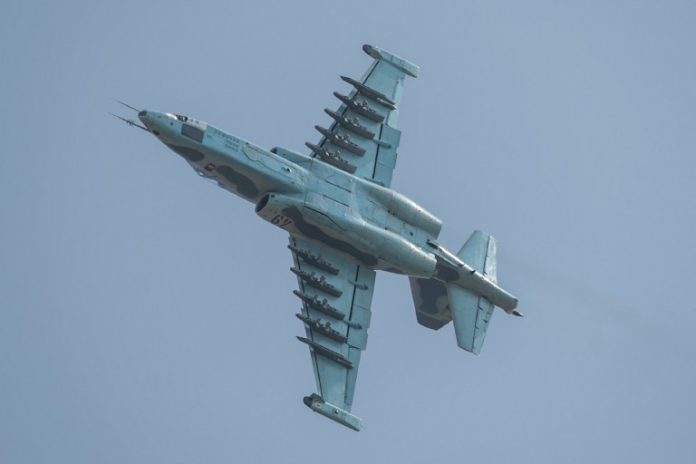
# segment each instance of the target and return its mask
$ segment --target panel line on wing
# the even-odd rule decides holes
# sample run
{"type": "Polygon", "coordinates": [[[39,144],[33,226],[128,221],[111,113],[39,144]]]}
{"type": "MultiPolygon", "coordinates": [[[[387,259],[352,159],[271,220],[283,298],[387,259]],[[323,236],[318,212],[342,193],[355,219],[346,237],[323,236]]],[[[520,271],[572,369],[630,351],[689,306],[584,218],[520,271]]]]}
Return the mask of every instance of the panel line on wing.
{"type": "MultiPolygon", "coordinates": [[[[350,311],[347,318],[347,322],[351,322],[355,305],[355,300],[358,289],[357,285],[353,285],[353,291],[351,296],[351,300],[350,311]]],[[[350,333],[353,328],[351,324],[347,324],[348,327],[346,332],[348,340],[350,337],[350,333]]],[[[356,270],[355,281],[357,284],[360,269],[360,265],[358,265],[356,270]]]]}
{"type": "MultiPolygon", "coordinates": [[[[377,144],[373,168],[373,172],[371,177],[374,179],[376,175],[378,163],[379,156],[380,152],[381,144],[377,144]]],[[[384,125],[380,125],[379,135],[378,140],[382,140],[382,134],[384,125]]]]}

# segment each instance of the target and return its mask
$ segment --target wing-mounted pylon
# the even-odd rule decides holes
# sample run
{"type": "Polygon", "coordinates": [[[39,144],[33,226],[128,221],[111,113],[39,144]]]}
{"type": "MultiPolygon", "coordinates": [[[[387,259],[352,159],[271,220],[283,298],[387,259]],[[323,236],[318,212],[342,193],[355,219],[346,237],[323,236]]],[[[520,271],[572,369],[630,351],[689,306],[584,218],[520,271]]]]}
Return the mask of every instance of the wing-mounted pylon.
{"type": "Polygon", "coordinates": [[[400,140],[400,132],[397,128],[398,108],[401,98],[403,83],[406,76],[417,77],[419,70],[417,66],[384,50],[365,44],[362,50],[375,59],[361,79],[356,79],[341,75],[342,80],[351,85],[352,89],[347,95],[337,92],[333,95],[342,103],[337,110],[324,109],[333,121],[330,127],[315,126],[323,138],[317,143],[305,143],[312,152],[312,156],[352,174],[373,180],[385,186],[390,186],[397,155],[396,151],[400,140]]]}
{"type": "Polygon", "coordinates": [[[361,430],[361,421],[351,411],[361,352],[366,346],[371,314],[370,309],[375,279],[375,272],[336,250],[292,235],[288,248],[292,251],[294,264],[291,270],[297,277],[299,289],[293,292],[301,302],[301,310],[295,315],[304,325],[305,335],[296,338],[309,347],[318,391],[304,398],[305,404],[318,413],[355,430],[361,430]]]}

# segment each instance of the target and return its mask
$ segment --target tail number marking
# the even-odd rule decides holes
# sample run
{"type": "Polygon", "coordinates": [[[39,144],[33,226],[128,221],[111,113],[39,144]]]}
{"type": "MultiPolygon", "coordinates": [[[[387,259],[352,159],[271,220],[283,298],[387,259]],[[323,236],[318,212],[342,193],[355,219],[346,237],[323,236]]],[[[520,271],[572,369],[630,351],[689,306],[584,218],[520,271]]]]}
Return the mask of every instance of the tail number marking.
{"type": "Polygon", "coordinates": [[[270,222],[275,225],[279,227],[283,228],[291,224],[292,224],[292,220],[289,218],[281,214],[276,214],[271,220],[270,222]]]}

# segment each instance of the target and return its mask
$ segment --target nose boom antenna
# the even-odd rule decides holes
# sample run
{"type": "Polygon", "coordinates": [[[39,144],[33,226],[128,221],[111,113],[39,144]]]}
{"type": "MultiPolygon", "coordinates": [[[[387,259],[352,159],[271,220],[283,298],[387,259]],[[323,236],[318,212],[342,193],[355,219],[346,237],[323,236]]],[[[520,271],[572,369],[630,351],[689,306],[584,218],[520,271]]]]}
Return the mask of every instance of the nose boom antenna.
{"type": "Polygon", "coordinates": [[[138,112],[142,111],[122,101],[115,98],[113,98],[113,100],[126,107],[136,112],[136,113],[140,113],[138,112]]]}
{"type": "Polygon", "coordinates": [[[151,132],[149,129],[135,122],[134,120],[125,118],[109,112],[108,114],[109,114],[123,121],[130,126],[136,127],[145,131],[149,133],[151,132]]]}

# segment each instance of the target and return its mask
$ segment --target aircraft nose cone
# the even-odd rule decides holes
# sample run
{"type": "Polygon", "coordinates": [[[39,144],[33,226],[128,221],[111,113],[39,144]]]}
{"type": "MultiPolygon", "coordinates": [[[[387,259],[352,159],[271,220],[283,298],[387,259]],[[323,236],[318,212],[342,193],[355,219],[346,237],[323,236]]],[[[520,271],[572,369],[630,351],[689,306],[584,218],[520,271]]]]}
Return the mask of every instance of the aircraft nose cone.
{"type": "Polygon", "coordinates": [[[143,124],[149,127],[148,124],[151,123],[152,117],[153,115],[145,110],[141,110],[138,114],[138,117],[143,124]]]}

